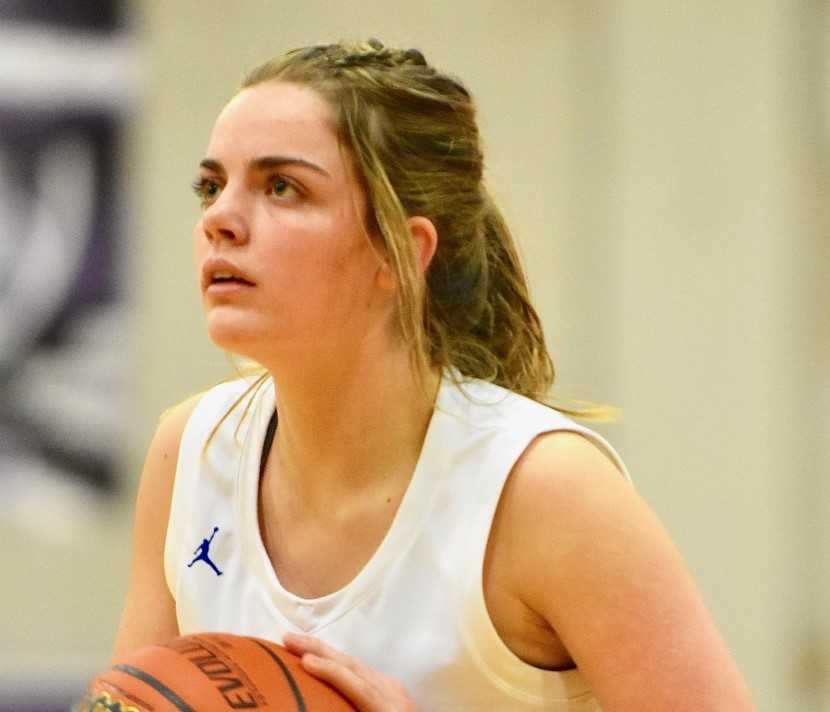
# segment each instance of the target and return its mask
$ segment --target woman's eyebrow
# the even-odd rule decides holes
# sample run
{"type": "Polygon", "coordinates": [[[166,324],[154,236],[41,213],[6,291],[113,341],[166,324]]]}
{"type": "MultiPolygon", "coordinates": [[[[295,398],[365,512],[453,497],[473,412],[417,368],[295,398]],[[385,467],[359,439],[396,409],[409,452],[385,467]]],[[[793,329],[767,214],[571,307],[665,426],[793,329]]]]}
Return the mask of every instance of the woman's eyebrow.
{"type": "Polygon", "coordinates": [[[200,162],[199,167],[212,172],[221,174],[225,175],[225,171],[221,162],[209,158],[205,158],[200,162]]]}
{"type": "Polygon", "coordinates": [[[330,174],[320,166],[301,158],[281,156],[266,156],[250,161],[249,168],[256,170],[267,170],[280,167],[286,165],[295,165],[311,169],[330,178],[330,174]]]}
{"type": "MultiPolygon", "coordinates": [[[[248,165],[248,171],[264,171],[288,165],[294,165],[308,168],[328,177],[332,176],[324,169],[318,165],[301,158],[282,156],[264,156],[250,161],[248,165]]],[[[221,162],[210,158],[205,158],[200,163],[200,167],[207,170],[224,175],[225,171],[224,167],[221,162]]]]}

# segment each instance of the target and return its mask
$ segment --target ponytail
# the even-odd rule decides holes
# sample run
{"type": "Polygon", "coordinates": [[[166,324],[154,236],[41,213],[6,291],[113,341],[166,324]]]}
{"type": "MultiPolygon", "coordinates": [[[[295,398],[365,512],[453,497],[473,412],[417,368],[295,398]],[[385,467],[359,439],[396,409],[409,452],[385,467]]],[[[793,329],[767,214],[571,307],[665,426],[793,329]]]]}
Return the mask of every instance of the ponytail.
{"type": "Polygon", "coordinates": [[[432,360],[436,365],[456,367],[464,375],[489,381],[537,400],[545,397],[554,380],[553,364],[545,346],[540,319],[530,302],[526,280],[512,236],[499,210],[482,186],[479,219],[467,240],[456,241],[459,247],[448,259],[437,260],[428,273],[427,308],[425,312],[425,326],[433,349],[432,360]]]}

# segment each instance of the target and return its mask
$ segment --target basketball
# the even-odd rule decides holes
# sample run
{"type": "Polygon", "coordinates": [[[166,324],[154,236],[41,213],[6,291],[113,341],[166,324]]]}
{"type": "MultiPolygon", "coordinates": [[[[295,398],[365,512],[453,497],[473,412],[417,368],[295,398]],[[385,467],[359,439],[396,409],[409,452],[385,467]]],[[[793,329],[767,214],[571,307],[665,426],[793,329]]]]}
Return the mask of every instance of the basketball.
{"type": "Polygon", "coordinates": [[[75,708],[75,712],[222,712],[244,709],[286,712],[354,712],[354,707],[333,688],[309,674],[301,667],[300,658],[276,643],[262,639],[222,633],[202,633],[178,637],[166,643],[144,647],[115,661],[112,666],[91,680],[85,699],[75,708]]]}

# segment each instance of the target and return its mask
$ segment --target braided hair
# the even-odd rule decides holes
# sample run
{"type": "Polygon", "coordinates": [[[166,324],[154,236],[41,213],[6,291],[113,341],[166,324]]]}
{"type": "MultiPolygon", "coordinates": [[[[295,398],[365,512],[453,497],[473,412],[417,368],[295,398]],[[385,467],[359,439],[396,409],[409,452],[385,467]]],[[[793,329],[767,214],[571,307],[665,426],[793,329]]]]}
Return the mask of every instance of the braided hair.
{"type": "MultiPolygon", "coordinates": [[[[337,137],[349,151],[367,197],[366,225],[371,238],[398,278],[398,330],[409,346],[416,372],[422,377],[431,369],[453,367],[463,375],[486,380],[545,403],[555,375],[538,315],[529,299],[527,283],[511,233],[483,183],[483,157],[471,94],[458,79],[433,68],[418,49],[394,49],[373,38],[365,42],[318,45],[292,50],[251,70],[243,80],[242,89],[273,80],[311,86],[331,105],[337,137]],[[423,281],[418,272],[406,220],[415,214],[429,218],[438,230],[438,246],[423,281]]],[[[607,411],[600,407],[556,407],[582,418],[601,418],[607,411]]]]}

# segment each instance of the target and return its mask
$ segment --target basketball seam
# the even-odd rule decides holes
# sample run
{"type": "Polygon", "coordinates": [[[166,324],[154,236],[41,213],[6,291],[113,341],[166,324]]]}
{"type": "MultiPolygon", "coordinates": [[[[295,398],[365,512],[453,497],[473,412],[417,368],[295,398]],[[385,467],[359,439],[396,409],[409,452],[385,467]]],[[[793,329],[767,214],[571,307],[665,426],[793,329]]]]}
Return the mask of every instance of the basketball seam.
{"type": "Polygon", "coordinates": [[[258,640],[254,640],[254,642],[264,650],[277,664],[285,676],[297,704],[297,712],[307,712],[307,710],[300,689],[292,675],[283,661],[267,646],[258,640]]]}
{"type": "Polygon", "coordinates": [[[156,678],[142,670],[130,665],[118,664],[113,666],[114,669],[132,676],[146,683],[152,687],[169,701],[176,706],[180,712],[197,712],[192,708],[173,691],[156,678]]]}

